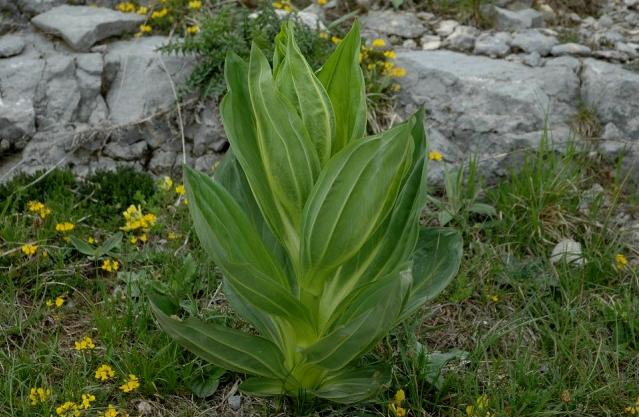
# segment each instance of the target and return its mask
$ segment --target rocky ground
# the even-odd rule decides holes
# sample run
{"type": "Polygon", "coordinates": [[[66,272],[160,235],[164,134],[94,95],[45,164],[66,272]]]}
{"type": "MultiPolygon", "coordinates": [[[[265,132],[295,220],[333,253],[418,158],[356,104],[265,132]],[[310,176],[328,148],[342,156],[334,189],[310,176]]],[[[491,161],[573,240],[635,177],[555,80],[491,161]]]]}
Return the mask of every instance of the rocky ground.
{"type": "MultiPolygon", "coordinates": [[[[639,61],[639,2],[632,0],[609,0],[598,18],[555,12],[549,5],[528,0],[501,0],[495,5],[483,5],[482,13],[490,19],[492,29],[483,30],[425,12],[415,13],[387,10],[369,10],[362,18],[367,38],[382,37],[399,48],[398,63],[409,71],[403,82],[398,109],[403,115],[424,104],[427,108],[432,148],[440,150],[448,163],[458,163],[471,154],[477,154],[487,175],[498,174],[516,150],[537,145],[547,128],[556,144],[575,139],[614,162],[623,154],[626,171],[639,176],[639,73],[633,71],[639,61]]],[[[63,5],[61,0],[21,0],[17,2],[0,1],[0,10],[15,18],[0,20],[0,93],[0,175],[5,179],[20,171],[28,172],[69,164],[80,175],[119,164],[132,165],[159,175],[177,170],[183,158],[181,137],[185,137],[187,160],[200,169],[210,168],[227,146],[213,103],[200,103],[185,96],[176,101],[178,85],[187,77],[194,61],[190,58],[163,55],[155,50],[169,40],[160,36],[137,38],[127,36],[136,30],[141,18],[106,8],[63,5]]],[[[113,7],[112,1],[104,1],[98,5],[113,7]]],[[[433,171],[433,179],[441,178],[441,172],[433,171]]]]}

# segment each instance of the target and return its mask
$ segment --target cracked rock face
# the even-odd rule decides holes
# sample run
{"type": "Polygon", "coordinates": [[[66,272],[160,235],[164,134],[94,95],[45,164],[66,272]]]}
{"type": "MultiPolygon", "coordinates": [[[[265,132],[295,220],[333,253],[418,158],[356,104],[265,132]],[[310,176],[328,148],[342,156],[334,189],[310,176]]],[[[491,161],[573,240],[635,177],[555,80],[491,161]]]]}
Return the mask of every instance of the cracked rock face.
{"type": "Polygon", "coordinates": [[[135,14],[123,13],[105,8],[82,6],[75,6],[61,5],[33,18],[31,22],[43,32],[60,36],[74,49],[78,51],[86,51],[97,42],[112,36],[121,35],[128,32],[134,32],[146,17],[135,14]]]}

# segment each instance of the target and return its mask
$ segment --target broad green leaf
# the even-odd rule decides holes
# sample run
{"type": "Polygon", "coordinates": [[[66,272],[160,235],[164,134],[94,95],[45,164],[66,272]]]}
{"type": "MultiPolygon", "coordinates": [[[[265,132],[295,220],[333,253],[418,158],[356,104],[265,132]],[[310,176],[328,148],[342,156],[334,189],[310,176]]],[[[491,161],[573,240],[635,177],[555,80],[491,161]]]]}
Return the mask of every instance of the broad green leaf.
{"type": "Polygon", "coordinates": [[[471,205],[468,209],[470,212],[482,215],[489,216],[496,216],[496,209],[492,206],[484,203],[480,203],[476,202],[471,205]]]}
{"type": "Polygon", "coordinates": [[[95,256],[95,248],[90,245],[81,239],[75,236],[71,235],[69,237],[72,244],[78,252],[79,252],[85,255],[93,257],[95,256]]]}
{"type": "Polygon", "coordinates": [[[104,243],[99,246],[96,250],[96,256],[99,257],[107,254],[121,245],[122,238],[123,236],[122,232],[117,232],[105,240],[104,243]]]}
{"type": "Polygon", "coordinates": [[[410,135],[411,123],[407,122],[380,135],[354,142],[330,160],[323,170],[305,208],[302,230],[302,263],[306,272],[305,279],[307,288],[322,287],[322,275],[346,261],[356,254],[380,225],[392,209],[404,178],[410,168],[413,149],[413,142],[410,135]]]}
{"type": "Polygon", "coordinates": [[[450,228],[421,228],[416,250],[413,256],[413,266],[412,270],[413,280],[413,286],[400,320],[403,320],[422,306],[425,302],[434,298],[447,286],[457,273],[461,262],[463,246],[461,234],[457,230],[450,228]]]}
{"type": "Polygon", "coordinates": [[[240,388],[243,392],[258,396],[270,396],[281,395],[285,393],[285,389],[281,380],[269,378],[252,377],[246,379],[240,386],[240,388]]]}
{"type": "Polygon", "coordinates": [[[353,369],[353,368],[344,369],[330,376],[315,393],[318,397],[339,403],[348,404],[368,400],[378,395],[385,385],[390,383],[391,375],[390,368],[381,366],[377,367],[372,366],[370,367],[353,369]]]}
{"type": "Polygon", "coordinates": [[[287,234],[294,230],[288,219],[284,218],[279,210],[269,184],[258,145],[255,121],[251,110],[252,106],[248,89],[248,65],[236,54],[231,53],[227,57],[225,64],[225,76],[229,91],[220,104],[220,109],[226,134],[230,142],[232,151],[241,166],[252,193],[264,219],[275,236],[282,242],[287,242],[287,234]]]}
{"type": "Polygon", "coordinates": [[[219,378],[225,374],[225,370],[218,367],[215,371],[205,374],[201,374],[193,375],[186,383],[189,388],[194,395],[199,398],[205,398],[209,397],[215,393],[219,385],[219,378]]]}
{"type": "Polygon", "coordinates": [[[329,333],[313,345],[303,351],[307,361],[330,370],[336,370],[344,367],[370,349],[379,338],[388,332],[395,323],[400,312],[411,282],[408,274],[398,272],[366,285],[360,290],[353,292],[353,296],[344,301],[340,309],[334,313],[333,320],[335,324],[329,333]]]}
{"type": "Polygon", "coordinates": [[[293,105],[279,93],[275,85],[267,59],[257,45],[252,45],[248,79],[251,107],[255,120],[257,143],[261,155],[266,179],[275,198],[276,205],[283,219],[287,219],[289,228],[286,232],[287,239],[285,245],[291,254],[297,253],[299,246],[299,233],[303,208],[319,173],[320,168],[318,156],[305,128],[293,105]]]}
{"type": "Polygon", "coordinates": [[[332,155],[331,150],[333,139],[335,135],[335,118],[330,100],[323,86],[317,78],[296,44],[294,38],[294,23],[289,21],[283,25],[280,33],[276,38],[276,55],[280,63],[274,77],[278,88],[282,93],[296,108],[306,128],[316,150],[321,165],[325,164],[332,155]]]}
{"type": "Polygon", "coordinates": [[[185,186],[190,203],[189,208],[195,224],[195,229],[203,246],[218,264],[223,268],[229,268],[235,265],[249,265],[263,275],[269,277],[285,288],[289,287],[287,279],[281,267],[272,257],[260,238],[255,228],[239,205],[233,199],[226,190],[209,177],[185,166],[185,186]]]}
{"type": "Polygon", "coordinates": [[[244,372],[269,378],[284,378],[286,373],[283,367],[283,356],[274,344],[260,337],[250,335],[218,325],[203,322],[193,317],[183,321],[167,312],[162,311],[161,307],[166,304],[159,300],[157,296],[150,296],[152,309],[161,327],[174,339],[180,344],[195,354],[215,365],[237,372],[244,372]]]}
{"type": "Polygon", "coordinates": [[[336,154],[350,142],[365,136],[367,115],[366,108],[366,99],[363,74],[359,63],[360,47],[361,42],[359,21],[356,21],[348,34],[339,44],[336,49],[319,71],[317,76],[327,92],[335,115],[336,129],[335,139],[331,150],[332,154],[336,154]]]}

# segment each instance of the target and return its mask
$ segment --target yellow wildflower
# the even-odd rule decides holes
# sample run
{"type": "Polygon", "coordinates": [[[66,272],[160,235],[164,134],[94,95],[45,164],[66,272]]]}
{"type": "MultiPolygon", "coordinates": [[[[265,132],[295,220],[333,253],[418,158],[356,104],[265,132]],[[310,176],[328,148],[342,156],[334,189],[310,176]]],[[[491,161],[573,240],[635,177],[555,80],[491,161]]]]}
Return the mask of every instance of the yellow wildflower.
{"type": "Polygon", "coordinates": [[[154,19],[159,19],[165,17],[169,12],[170,11],[166,8],[162,8],[161,10],[155,11],[151,14],[151,18],[154,19]]]}
{"type": "Polygon", "coordinates": [[[116,272],[119,270],[120,266],[119,262],[116,260],[104,259],[100,269],[107,271],[108,272],[116,272]]]}
{"type": "Polygon", "coordinates": [[[327,32],[323,32],[323,31],[319,33],[319,37],[323,39],[329,39],[329,34],[327,32]]]}
{"type": "Polygon", "coordinates": [[[78,417],[82,415],[77,404],[71,401],[67,401],[61,405],[56,408],[56,414],[61,417],[78,417]]]}
{"type": "Polygon", "coordinates": [[[466,413],[468,417],[473,417],[475,415],[474,410],[474,406],[472,405],[468,405],[466,408],[466,413]]]}
{"type": "Polygon", "coordinates": [[[167,176],[164,176],[160,185],[160,188],[165,191],[169,191],[173,186],[173,181],[171,177],[167,176]]]}
{"type": "Polygon", "coordinates": [[[150,33],[152,30],[152,26],[144,24],[143,24],[139,26],[139,33],[143,34],[146,33],[150,33]]]}
{"type": "Polygon", "coordinates": [[[140,206],[131,205],[123,214],[126,221],[125,226],[120,228],[121,230],[126,231],[130,231],[140,229],[148,230],[154,225],[157,219],[155,215],[149,213],[144,215],[140,207],[140,206]]]}
{"type": "Polygon", "coordinates": [[[404,417],[406,415],[406,411],[405,409],[401,407],[397,407],[395,412],[397,417],[404,417]]]}
{"type": "Polygon", "coordinates": [[[51,212],[51,209],[46,206],[42,203],[38,201],[29,201],[27,204],[27,209],[31,212],[36,214],[43,219],[47,217],[51,212]]]}
{"type": "Polygon", "coordinates": [[[175,240],[179,238],[179,234],[176,233],[171,231],[171,232],[168,233],[167,238],[169,240],[175,240]]]}
{"type": "Polygon", "coordinates": [[[443,154],[437,151],[430,151],[428,155],[428,159],[430,160],[437,161],[442,161],[443,157],[443,154]]]}
{"type": "Polygon", "coordinates": [[[317,0],[318,5],[323,6],[327,4],[328,0],[317,0]]]}
{"type": "Polygon", "coordinates": [[[137,11],[137,14],[141,15],[145,15],[147,14],[149,10],[148,7],[144,6],[140,6],[137,11]]]}
{"type": "Polygon", "coordinates": [[[30,389],[29,398],[31,405],[35,405],[39,403],[44,403],[50,397],[51,393],[51,389],[46,389],[42,387],[36,387],[30,389]]]}
{"type": "Polygon", "coordinates": [[[198,0],[190,0],[188,4],[188,8],[193,10],[197,10],[201,8],[202,6],[202,2],[198,0]]]}
{"type": "Polygon", "coordinates": [[[628,265],[628,261],[626,257],[622,254],[618,254],[616,255],[615,256],[615,262],[617,269],[623,269],[628,265]]]}
{"type": "Polygon", "coordinates": [[[102,381],[106,381],[114,377],[115,373],[111,367],[107,364],[103,364],[96,369],[95,374],[95,379],[102,381]]]}
{"type": "Polygon", "coordinates": [[[186,32],[189,34],[194,34],[199,33],[200,29],[199,26],[195,25],[193,25],[188,27],[187,26],[186,32]]]}
{"type": "Polygon", "coordinates": [[[135,236],[131,236],[129,240],[130,243],[134,245],[138,243],[137,242],[138,238],[135,236]]]}
{"type": "Polygon", "coordinates": [[[373,40],[371,44],[373,48],[382,48],[386,46],[386,44],[385,40],[380,38],[377,38],[373,40]]]}
{"type": "Polygon", "coordinates": [[[36,245],[30,244],[26,244],[21,246],[21,250],[25,255],[30,256],[34,255],[37,251],[38,246],[36,245]]]}
{"type": "Polygon", "coordinates": [[[87,243],[91,244],[95,244],[96,243],[96,239],[94,237],[90,236],[87,239],[87,243]]]}
{"type": "Polygon", "coordinates": [[[185,189],[184,185],[179,185],[175,187],[175,192],[179,195],[185,195],[185,189]]]}
{"type": "Polygon", "coordinates": [[[395,67],[390,71],[389,75],[396,78],[401,78],[405,76],[406,76],[407,72],[405,68],[399,67],[395,67]]]}
{"type": "Polygon", "coordinates": [[[109,404],[107,410],[103,412],[99,412],[98,415],[98,416],[105,417],[116,417],[120,414],[119,413],[115,407],[111,404],[109,404]]]}
{"type": "Polygon", "coordinates": [[[125,393],[128,393],[136,390],[140,386],[138,378],[134,375],[133,374],[129,374],[128,376],[128,380],[122,385],[118,388],[121,390],[125,393]]]}
{"type": "Polygon", "coordinates": [[[123,3],[119,3],[116,7],[117,10],[124,13],[130,13],[135,11],[135,6],[133,3],[129,2],[121,2],[123,3]]]}
{"type": "Polygon", "coordinates": [[[339,44],[342,40],[342,39],[336,36],[332,36],[331,38],[331,42],[335,44],[335,45],[339,44]]]}
{"type": "Polygon", "coordinates": [[[397,83],[393,83],[390,87],[391,91],[395,92],[399,92],[401,89],[401,85],[397,83]]]}
{"type": "Polygon", "coordinates": [[[94,402],[96,398],[94,395],[90,394],[82,394],[82,402],[79,407],[86,410],[90,408],[92,402],[94,402]]]}
{"type": "Polygon", "coordinates": [[[395,393],[394,397],[394,401],[398,403],[399,403],[405,400],[405,392],[401,389],[400,389],[395,393]]]}
{"type": "Polygon", "coordinates": [[[81,341],[76,341],[75,344],[74,349],[78,351],[90,349],[94,349],[95,345],[93,339],[87,336],[80,340],[81,341]]]}
{"type": "Polygon", "coordinates": [[[396,57],[396,52],[391,50],[389,50],[384,52],[384,56],[389,59],[395,59],[396,57]]]}
{"type": "Polygon", "coordinates": [[[56,224],[56,231],[60,232],[61,233],[66,233],[71,231],[74,230],[75,226],[73,223],[67,222],[62,222],[64,223],[60,223],[56,224]]]}
{"type": "Polygon", "coordinates": [[[54,304],[58,308],[62,307],[65,301],[63,297],[60,296],[56,297],[54,304]]]}

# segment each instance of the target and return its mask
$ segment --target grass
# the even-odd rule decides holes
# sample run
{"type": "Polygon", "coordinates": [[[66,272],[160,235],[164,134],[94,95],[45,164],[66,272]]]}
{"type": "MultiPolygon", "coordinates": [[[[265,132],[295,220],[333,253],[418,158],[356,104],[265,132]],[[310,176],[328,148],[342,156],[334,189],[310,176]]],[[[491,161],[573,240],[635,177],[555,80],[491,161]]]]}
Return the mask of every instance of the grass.
{"type": "MultiPolygon", "coordinates": [[[[614,171],[571,147],[559,155],[544,146],[525,155],[518,169],[493,186],[482,185],[473,168],[448,191],[459,195],[439,195],[430,202],[423,219],[434,225],[442,208],[454,207],[449,224],[463,227],[466,245],[462,270],[446,293],[387,337],[363,360],[382,361],[393,365],[393,380],[386,393],[372,403],[343,408],[328,403],[242,397],[244,415],[391,416],[388,405],[397,388],[407,392],[403,404],[411,416],[619,416],[639,396],[639,321],[637,251],[621,241],[611,219],[626,202],[637,201],[637,194],[614,171]],[[582,243],[586,262],[583,267],[551,263],[548,257],[555,243],[566,236],[582,243]],[[580,204],[582,194],[596,182],[604,186],[604,194],[586,205],[580,204]],[[631,263],[623,269],[615,267],[615,254],[623,253],[631,263]],[[495,208],[495,212],[470,210],[476,202],[495,208]]],[[[148,286],[158,287],[180,298],[184,308],[192,314],[238,326],[245,325],[227,307],[216,270],[195,240],[184,201],[173,186],[168,190],[141,174],[114,175],[101,173],[80,183],[66,171],[56,171],[30,187],[34,177],[22,177],[0,189],[2,216],[0,220],[0,374],[0,415],[50,416],[63,401],[78,401],[83,393],[97,396],[87,415],[94,415],[110,404],[131,415],[191,416],[198,415],[237,415],[225,400],[236,392],[243,375],[221,372],[179,347],[157,328],[144,295],[148,286]],[[90,260],[54,229],[57,222],[74,222],[73,236],[86,240],[90,235],[102,243],[126,224],[121,212],[131,204],[139,204],[143,212],[158,216],[145,242],[130,243],[131,236],[142,236],[142,231],[126,232],[119,246],[105,257],[121,262],[119,272],[101,270],[102,259],[90,260]],[[43,222],[27,210],[27,202],[37,198],[52,209],[43,222]],[[32,406],[28,399],[31,387],[49,387],[53,391],[49,400],[32,406]],[[113,380],[101,383],[94,378],[95,368],[108,363],[117,374],[113,380]],[[140,387],[129,394],[117,389],[131,373],[140,379],[140,387]],[[74,342],[86,336],[93,337],[96,349],[74,351],[74,342]],[[24,256],[19,247],[29,242],[39,245],[35,256],[24,256]],[[61,296],[65,301],[63,307],[48,307],[46,301],[61,296]]]]}

